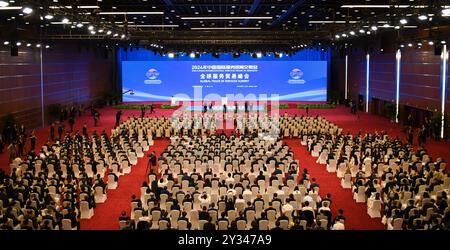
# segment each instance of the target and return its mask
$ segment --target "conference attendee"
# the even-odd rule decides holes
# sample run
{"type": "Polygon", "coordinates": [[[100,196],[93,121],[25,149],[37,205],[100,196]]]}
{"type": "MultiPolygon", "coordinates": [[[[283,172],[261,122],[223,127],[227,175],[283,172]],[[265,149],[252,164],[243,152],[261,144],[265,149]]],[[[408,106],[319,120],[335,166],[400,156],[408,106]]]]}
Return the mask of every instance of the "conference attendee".
{"type": "Polygon", "coordinates": [[[61,141],[63,132],[64,132],[64,126],[61,122],[58,127],[58,141],[62,142],[61,141]]]}
{"type": "Polygon", "coordinates": [[[50,127],[50,138],[52,142],[54,141],[55,137],[55,125],[53,122],[50,127]]]}
{"type": "Polygon", "coordinates": [[[209,231],[216,230],[216,228],[215,224],[212,223],[212,219],[211,217],[207,217],[207,220],[208,222],[204,224],[203,229],[204,230],[209,231]]]}
{"type": "Polygon", "coordinates": [[[337,222],[343,220],[341,221],[345,221],[344,210],[342,209],[338,209],[338,215],[335,216],[334,221],[334,225],[337,222]]]}
{"type": "Polygon", "coordinates": [[[118,110],[120,111],[117,111],[116,116],[116,120],[115,127],[118,127],[119,126],[122,113],[122,110],[118,110]]]}
{"type": "Polygon", "coordinates": [[[146,173],[147,173],[149,169],[151,173],[152,172],[155,172],[156,168],[156,163],[157,165],[156,161],[157,157],[156,159],[156,153],[157,152],[153,151],[148,155],[147,154],[148,160],[148,161],[146,173]]]}
{"type": "Polygon", "coordinates": [[[301,224],[300,226],[300,219],[296,219],[295,218],[294,223],[290,228],[290,230],[304,230],[304,228],[301,224]]]}
{"type": "Polygon", "coordinates": [[[96,128],[99,121],[100,117],[100,113],[97,111],[95,111],[93,117],[94,121],[94,125],[96,128]]]}
{"type": "Polygon", "coordinates": [[[409,126],[408,133],[408,143],[411,145],[413,145],[413,142],[414,130],[412,126],[410,128],[409,126]]]}
{"type": "Polygon", "coordinates": [[[3,135],[0,134],[0,154],[2,154],[4,149],[4,144],[3,135]]]}
{"type": "Polygon", "coordinates": [[[68,120],[70,128],[70,132],[73,132],[73,129],[75,121],[73,116],[70,116],[69,118],[69,122],[68,120]]]}
{"type": "Polygon", "coordinates": [[[19,135],[17,142],[17,148],[18,148],[17,152],[18,156],[22,156],[24,155],[25,141],[24,135],[20,134],[22,135],[19,135]]]}
{"type": "Polygon", "coordinates": [[[87,125],[85,122],[82,129],[82,133],[84,137],[85,135],[87,138],[88,134],[88,130],[87,125]]]}
{"type": "Polygon", "coordinates": [[[11,143],[8,147],[9,159],[10,164],[17,156],[16,145],[13,143],[11,143]]]}
{"type": "Polygon", "coordinates": [[[281,225],[280,221],[277,220],[275,223],[275,227],[270,230],[276,231],[283,230],[280,226],[281,225]]]}
{"type": "Polygon", "coordinates": [[[34,152],[35,150],[37,139],[36,135],[35,134],[34,129],[31,134],[30,141],[30,147],[32,148],[29,150],[34,152]]]}
{"type": "Polygon", "coordinates": [[[345,226],[343,222],[342,224],[342,221],[338,220],[340,221],[336,221],[333,225],[331,230],[345,230],[345,226]]]}
{"type": "Polygon", "coordinates": [[[141,113],[141,118],[144,118],[145,117],[146,107],[145,105],[142,105],[140,109],[141,113]]]}
{"type": "Polygon", "coordinates": [[[154,103],[150,104],[150,111],[151,115],[153,113],[155,113],[154,108],[154,104],[152,104],[154,103]]]}

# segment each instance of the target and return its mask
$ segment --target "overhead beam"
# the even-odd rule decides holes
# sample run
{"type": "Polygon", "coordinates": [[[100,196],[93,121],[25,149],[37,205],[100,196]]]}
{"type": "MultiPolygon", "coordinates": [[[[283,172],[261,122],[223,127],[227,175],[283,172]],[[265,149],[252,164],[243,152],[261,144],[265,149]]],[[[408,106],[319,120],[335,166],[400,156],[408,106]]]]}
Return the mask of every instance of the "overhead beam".
{"type": "MultiPolygon", "coordinates": [[[[184,21],[180,20],[180,18],[176,17],[177,16],[173,14],[169,11],[165,11],[167,12],[165,14],[170,17],[171,20],[175,22],[178,22],[179,26],[184,25],[184,21]]],[[[174,7],[172,0],[163,0],[164,4],[165,2],[166,7],[174,7]]],[[[190,28],[189,22],[188,24],[187,22],[185,26],[186,26],[190,28]]]]}
{"type": "MultiPolygon", "coordinates": [[[[248,13],[248,16],[252,16],[256,11],[260,5],[261,1],[262,0],[254,0],[252,5],[248,13]]],[[[244,25],[247,26],[249,21],[249,19],[245,19],[244,21],[244,25]]]]}
{"type": "Polygon", "coordinates": [[[288,10],[281,15],[280,16],[278,19],[273,22],[272,21],[271,27],[275,27],[276,26],[295,13],[306,1],[307,0],[297,0],[288,10]]]}

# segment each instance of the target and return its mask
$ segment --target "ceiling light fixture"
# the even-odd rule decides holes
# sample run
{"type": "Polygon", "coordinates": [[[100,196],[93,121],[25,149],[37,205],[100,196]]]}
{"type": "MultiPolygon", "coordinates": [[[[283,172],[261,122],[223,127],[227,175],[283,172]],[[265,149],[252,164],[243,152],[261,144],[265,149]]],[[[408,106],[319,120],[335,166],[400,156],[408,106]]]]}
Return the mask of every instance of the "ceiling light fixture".
{"type": "Polygon", "coordinates": [[[231,17],[219,16],[215,17],[210,16],[206,17],[181,17],[182,20],[236,20],[255,19],[267,19],[269,20],[274,19],[270,16],[263,16],[257,17],[259,16],[253,17],[246,16],[238,17],[231,17]]]}
{"type": "Polygon", "coordinates": [[[448,7],[446,8],[444,8],[441,13],[442,13],[442,16],[448,16],[446,17],[450,16],[450,8],[448,7]]]}
{"type": "Polygon", "coordinates": [[[23,13],[26,14],[31,14],[33,11],[33,9],[29,7],[24,7],[22,10],[23,13]]]}
{"type": "Polygon", "coordinates": [[[418,19],[421,20],[427,20],[428,18],[426,15],[422,14],[418,16],[418,19]]]}

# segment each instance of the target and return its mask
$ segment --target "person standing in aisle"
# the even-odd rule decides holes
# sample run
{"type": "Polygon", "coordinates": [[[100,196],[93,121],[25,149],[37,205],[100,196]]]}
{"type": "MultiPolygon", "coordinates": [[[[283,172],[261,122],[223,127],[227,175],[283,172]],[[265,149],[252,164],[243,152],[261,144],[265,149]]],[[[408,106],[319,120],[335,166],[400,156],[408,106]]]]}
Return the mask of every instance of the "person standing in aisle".
{"type": "Polygon", "coordinates": [[[11,143],[8,147],[9,159],[10,164],[17,156],[16,145],[13,143],[11,143]]]}
{"type": "Polygon", "coordinates": [[[37,137],[35,135],[35,131],[33,130],[31,134],[30,140],[30,144],[31,146],[30,151],[33,151],[34,153],[35,149],[37,140],[37,137]]]}
{"type": "Polygon", "coordinates": [[[97,127],[98,122],[100,118],[100,115],[98,111],[95,111],[94,116],[94,127],[97,127]]]}
{"type": "Polygon", "coordinates": [[[73,132],[74,122],[75,124],[74,116],[70,115],[69,120],[70,130],[71,134],[73,132]]]}
{"type": "Polygon", "coordinates": [[[87,137],[88,135],[87,125],[88,124],[84,123],[82,130],[83,135],[87,137]]]}
{"type": "Polygon", "coordinates": [[[61,141],[63,132],[64,130],[63,124],[59,124],[58,131],[58,140],[61,141]]]}
{"type": "Polygon", "coordinates": [[[150,113],[155,113],[154,108],[154,104],[152,104],[154,103],[150,104],[150,113]]]}
{"type": "Polygon", "coordinates": [[[50,127],[50,138],[52,142],[54,141],[55,137],[55,127],[53,122],[50,127]]]}
{"type": "Polygon", "coordinates": [[[116,114],[116,125],[114,126],[118,127],[119,126],[122,113],[122,110],[119,110],[116,114]]]}

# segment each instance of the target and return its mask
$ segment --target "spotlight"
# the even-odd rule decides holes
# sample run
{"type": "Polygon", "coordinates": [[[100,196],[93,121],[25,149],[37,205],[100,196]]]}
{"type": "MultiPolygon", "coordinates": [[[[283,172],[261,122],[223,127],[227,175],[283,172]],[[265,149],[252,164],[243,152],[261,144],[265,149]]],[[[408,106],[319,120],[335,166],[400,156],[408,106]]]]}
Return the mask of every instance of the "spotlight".
{"type": "Polygon", "coordinates": [[[370,35],[372,33],[369,31],[367,31],[366,34],[370,35]]]}
{"type": "Polygon", "coordinates": [[[69,19],[68,18],[64,18],[63,20],[62,18],[62,23],[65,24],[69,23],[69,19]]]}
{"type": "Polygon", "coordinates": [[[403,25],[408,23],[408,22],[405,18],[401,18],[403,19],[400,19],[400,23],[403,25]]]}
{"type": "Polygon", "coordinates": [[[434,45],[434,42],[433,41],[429,41],[428,44],[430,45],[434,45]]]}
{"type": "Polygon", "coordinates": [[[364,29],[360,29],[359,32],[361,33],[365,33],[365,30],[364,29]]]}
{"type": "Polygon", "coordinates": [[[422,43],[420,42],[416,45],[421,46],[422,46],[422,43]]]}
{"type": "Polygon", "coordinates": [[[5,7],[9,5],[10,4],[6,1],[0,1],[0,7],[5,7]]]}
{"type": "Polygon", "coordinates": [[[349,35],[355,35],[355,32],[353,31],[348,32],[351,34],[349,35]]]}
{"type": "Polygon", "coordinates": [[[89,32],[93,35],[94,35],[97,33],[93,30],[89,32]]]}
{"type": "Polygon", "coordinates": [[[6,45],[9,45],[9,41],[6,41],[2,44],[6,45]]]}
{"type": "Polygon", "coordinates": [[[373,25],[372,27],[371,25],[371,30],[376,31],[378,29],[377,26],[373,25]]]}
{"type": "Polygon", "coordinates": [[[450,8],[446,8],[442,10],[442,16],[450,16],[450,8]]]}
{"type": "Polygon", "coordinates": [[[406,47],[402,44],[399,46],[402,48],[406,47]]]}
{"type": "Polygon", "coordinates": [[[80,28],[84,26],[82,23],[78,23],[77,25],[76,23],[76,27],[80,28]]]}
{"type": "Polygon", "coordinates": [[[174,58],[174,53],[168,53],[168,57],[170,58],[174,58]]]}
{"type": "Polygon", "coordinates": [[[342,36],[343,37],[347,37],[347,34],[343,33],[342,36]]]}
{"type": "Polygon", "coordinates": [[[339,35],[335,35],[335,38],[338,39],[341,37],[339,35]]]}
{"type": "Polygon", "coordinates": [[[48,14],[44,16],[45,19],[50,20],[54,18],[54,16],[50,14],[48,14]]]}
{"type": "Polygon", "coordinates": [[[22,10],[23,13],[26,14],[31,14],[33,11],[33,9],[29,7],[24,7],[22,10]]]}
{"type": "Polygon", "coordinates": [[[446,44],[446,41],[442,40],[441,43],[442,44],[446,44]]]}
{"type": "Polygon", "coordinates": [[[120,35],[117,33],[116,33],[112,36],[117,37],[120,35]]]}
{"type": "Polygon", "coordinates": [[[122,40],[123,39],[126,37],[123,33],[121,36],[122,40]]]}
{"type": "Polygon", "coordinates": [[[27,45],[27,47],[31,47],[32,44],[31,43],[27,43],[26,47],[27,45]]]}
{"type": "Polygon", "coordinates": [[[400,29],[400,26],[397,25],[393,28],[397,30],[400,29]]]}
{"type": "Polygon", "coordinates": [[[386,23],[382,26],[385,28],[389,28],[391,26],[387,23],[386,23]]]}
{"type": "Polygon", "coordinates": [[[99,29],[98,31],[99,33],[103,33],[105,31],[103,29],[99,29]]]}
{"type": "Polygon", "coordinates": [[[39,48],[41,47],[41,44],[36,44],[36,47],[39,48]]]}
{"type": "Polygon", "coordinates": [[[421,20],[427,20],[428,17],[426,15],[422,14],[418,16],[418,19],[421,20]]]}
{"type": "Polygon", "coordinates": [[[193,52],[191,52],[189,56],[191,57],[189,58],[195,58],[195,53],[193,52]]]}
{"type": "Polygon", "coordinates": [[[45,47],[46,49],[50,48],[50,45],[46,45],[45,47]]]}
{"type": "Polygon", "coordinates": [[[21,42],[17,42],[16,45],[17,46],[21,46],[23,44],[21,42]]]}
{"type": "Polygon", "coordinates": [[[262,58],[262,53],[259,52],[256,54],[257,58],[262,58]]]}
{"type": "Polygon", "coordinates": [[[111,35],[113,33],[111,31],[107,31],[107,35],[111,35]]]}
{"type": "Polygon", "coordinates": [[[93,30],[94,28],[91,24],[88,28],[88,30],[93,30]]]}
{"type": "Polygon", "coordinates": [[[414,45],[412,43],[408,43],[408,47],[412,47],[414,45]]]}
{"type": "Polygon", "coordinates": [[[282,58],[283,57],[283,53],[274,53],[274,57],[277,58],[282,58]]]}

